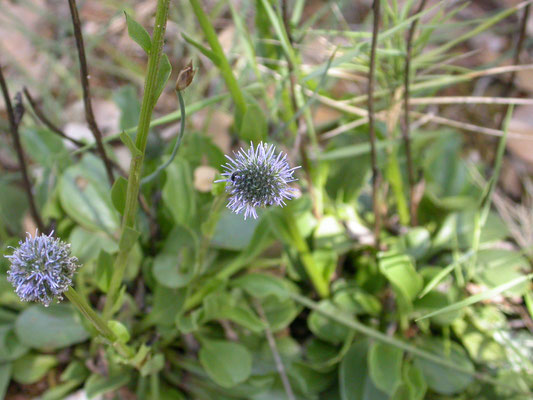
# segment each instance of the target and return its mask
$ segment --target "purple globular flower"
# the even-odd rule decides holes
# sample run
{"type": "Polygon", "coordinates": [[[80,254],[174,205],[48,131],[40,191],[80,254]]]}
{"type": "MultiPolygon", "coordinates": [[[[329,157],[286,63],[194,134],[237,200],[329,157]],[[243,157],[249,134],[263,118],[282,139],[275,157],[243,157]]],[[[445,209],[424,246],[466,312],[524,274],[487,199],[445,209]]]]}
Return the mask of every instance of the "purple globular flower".
{"type": "Polygon", "coordinates": [[[230,195],[228,206],[235,213],[244,213],[244,218],[251,216],[256,219],[258,217],[256,209],[273,205],[284,206],[286,200],[292,199],[297,192],[287,184],[296,180],[293,176],[294,171],[301,167],[290,168],[286,155],[282,152],[276,155],[274,145],[261,142],[256,148],[252,142],[249,150],[245,151],[241,148],[235,155],[234,159],[226,155],[229,162],[223,165],[225,172],[221,174],[227,178],[215,182],[227,182],[226,190],[230,195]]]}
{"type": "Polygon", "coordinates": [[[16,293],[22,301],[38,301],[48,307],[54,298],[62,299],[61,294],[67,290],[72,284],[72,280],[75,270],[79,267],[77,257],[71,257],[70,244],[63,242],[59,239],[45,234],[37,235],[37,231],[34,238],[28,233],[25,241],[20,241],[18,246],[12,255],[6,256],[11,262],[7,280],[14,286],[16,293]]]}

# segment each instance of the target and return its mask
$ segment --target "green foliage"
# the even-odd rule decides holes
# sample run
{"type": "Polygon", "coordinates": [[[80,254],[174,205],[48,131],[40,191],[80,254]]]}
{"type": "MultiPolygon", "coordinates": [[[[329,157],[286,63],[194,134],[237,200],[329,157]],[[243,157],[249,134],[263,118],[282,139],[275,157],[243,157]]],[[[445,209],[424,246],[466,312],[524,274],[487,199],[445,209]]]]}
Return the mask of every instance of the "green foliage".
{"type": "MultiPolygon", "coordinates": [[[[56,235],[68,241],[81,266],[74,285],[82,300],[99,315],[108,335],[91,325],[91,315],[75,309],[76,300],[46,307],[20,303],[6,279],[9,260],[0,257],[0,399],[12,383],[43,387],[43,400],[62,399],[82,388],[89,398],[131,396],[141,399],[292,400],[371,400],[528,399],[533,389],[532,333],[519,324],[533,313],[531,248],[522,248],[492,202],[502,165],[507,136],[499,141],[494,166],[465,156],[473,145],[458,130],[420,123],[411,133],[412,156],[421,198],[416,211],[418,226],[411,226],[409,175],[401,126],[406,36],[414,21],[420,20],[412,45],[410,97],[430,97],[472,80],[472,71],[450,64],[456,47],[519,10],[515,6],[481,18],[456,24],[453,18],[466,6],[437,2],[415,14],[416,1],[383,1],[376,64],[377,167],[383,174],[379,203],[384,223],[380,233],[382,248],[375,247],[370,154],[365,93],[354,84],[369,74],[370,30],[360,31],[330,29],[342,25],[349,3],[324,2],[308,16],[305,1],[295,0],[285,11],[276,1],[218,2],[209,10],[202,1],[191,0],[176,12],[173,2],[159,0],[153,35],[125,12],[127,33],[144,51],[136,58],[91,39],[90,61],[116,79],[94,80],[94,94],[111,97],[120,111],[116,133],[104,136],[106,152],[116,165],[131,157],[130,171],[110,185],[103,162],[91,143],[74,150],[51,129],[24,118],[19,129],[39,210],[56,235]],[[228,210],[224,183],[217,183],[226,152],[248,146],[249,141],[275,143],[288,154],[291,166],[303,166],[296,171],[298,196],[284,206],[258,210],[259,219],[246,219],[228,210]],[[167,87],[174,67],[195,56],[196,80],[177,99],[167,87]],[[319,35],[328,43],[342,43],[337,50],[322,54],[319,41],[313,41],[312,54],[306,53],[310,38],[319,35]],[[218,18],[233,19],[237,34],[231,41],[223,37],[218,18]],[[161,126],[183,119],[183,142],[168,136],[175,128],[161,126]],[[325,106],[339,112],[324,122],[319,117],[325,106]],[[168,4],[174,26],[164,35],[168,4]],[[99,87],[97,82],[119,82],[109,88],[99,87]],[[99,53],[113,54],[113,65],[99,53]]],[[[31,226],[27,200],[18,172],[2,171],[0,178],[0,249],[7,255],[31,226]]],[[[424,106],[415,106],[411,116],[426,119],[424,106]]],[[[6,144],[7,159],[15,158],[6,144]]],[[[68,86],[70,71],[63,71],[68,86]]]]}

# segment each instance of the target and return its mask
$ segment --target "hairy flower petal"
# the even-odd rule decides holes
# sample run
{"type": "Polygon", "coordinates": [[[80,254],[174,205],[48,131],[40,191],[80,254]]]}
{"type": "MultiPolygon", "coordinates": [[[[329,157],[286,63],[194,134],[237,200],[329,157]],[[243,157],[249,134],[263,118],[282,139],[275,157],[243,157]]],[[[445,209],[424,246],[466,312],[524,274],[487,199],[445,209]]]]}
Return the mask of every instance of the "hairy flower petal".
{"type": "Polygon", "coordinates": [[[28,233],[25,241],[19,241],[19,247],[15,249],[13,254],[6,256],[11,262],[7,280],[14,286],[16,294],[24,301],[39,301],[47,307],[55,297],[62,299],[61,294],[67,290],[72,284],[72,280],[75,270],[79,267],[77,258],[71,256],[70,245],[57,238],[52,237],[52,233],[48,235],[40,234],[33,237],[28,233]]]}
{"type": "Polygon", "coordinates": [[[225,172],[221,174],[227,178],[215,182],[227,182],[226,190],[230,195],[228,206],[234,213],[244,213],[244,218],[250,217],[257,218],[257,209],[274,205],[285,206],[285,200],[291,200],[295,195],[296,190],[287,184],[296,180],[293,176],[294,171],[300,167],[290,168],[286,155],[282,152],[276,155],[274,145],[261,142],[255,149],[252,142],[248,152],[241,148],[236,154],[234,151],[234,158],[227,155],[228,163],[223,165],[225,172]]]}

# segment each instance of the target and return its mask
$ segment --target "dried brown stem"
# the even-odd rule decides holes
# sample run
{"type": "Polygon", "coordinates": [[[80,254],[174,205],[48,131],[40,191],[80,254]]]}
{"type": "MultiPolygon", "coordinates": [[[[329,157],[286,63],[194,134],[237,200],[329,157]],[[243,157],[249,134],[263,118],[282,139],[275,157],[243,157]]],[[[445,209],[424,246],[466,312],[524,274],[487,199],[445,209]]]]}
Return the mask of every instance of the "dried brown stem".
{"type": "MultiPolygon", "coordinates": [[[[411,25],[408,32],[404,76],[404,120],[402,132],[405,146],[406,158],[408,174],[409,188],[409,204],[410,220],[411,226],[415,226],[417,223],[417,205],[415,201],[415,191],[416,183],[414,167],[412,157],[410,134],[410,106],[409,102],[410,98],[410,79],[411,67],[412,43],[414,35],[419,19],[415,19],[411,25]]],[[[426,4],[426,0],[422,0],[418,8],[415,12],[415,15],[420,13],[424,8],[426,4]]]]}
{"type": "Polygon", "coordinates": [[[102,139],[102,134],[97,126],[92,107],[91,100],[89,82],[89,75],[86,58],[84,44],[81,29],[81,25],[75,0],[69,0],[69,5],[72,18],[74,34],[76,40],[76,44],[78,52],[80,67],[80,75],[83,92],[83,98],[85,109],[85,114],[88,125],[95,139],[98,151],[104,163],[110,184],[113,185],[114,179],[112,169],[112,165],[106,154],[102,139]]]}
{"type": "Polygon", "coordinates": [[[76,146],[81,147],[85,145],[84,143],[76,139],[72,138],[67,135],[58,127],[46,117],[33,98],[26,87],[24,87],[23,91],[26,98],[30,104],[34,112],[41,122],[53,132],[65,139],[68,140],[76,146]]]}
{"type": "Polygon", "coordinates": [[[0,86],[4,99],[8,116],[9,124],[13,142],[17,156],[23,180],[23,185],[29,202],[30,212],[35,223],[40,232],[46,232],[45,226],[37,208],[35,199],[33,195],[31,183],[29,177],[22,147],[19,136],[18,127],[20,120],[17,120],[11,101],[7,85],[4,78],[1,66],[0,67],[0,86]]]}
{"type": "Polygon", "coordinates": [[[374,115],[374,97],[375,77],[377,41],[379,32],[380,12],[380,0],[373,0],[373,29],[371,46],[368,89],[368,117],[371,152],[372,182],[372,199],[375,222],[374,225],[374,234],[376,247],[379,251],[380,247],[381,216],[379,204],[379,192],[381,180],[381,176],[377,161],[376,139],[374,115]]]}
{"type": "MultiPolygon", "coordinates": [[[[530,8],[530,3],[524,9],[521,20],[520,25],[519,35],[517,40],[513,59],[513,65],[518,65],[520,62],[520,57],[526,36],[527,28],[527,22],[529,18],[530,8]]],[[[509,96],[512,90],[516,76],[516,71],[512,71],[508,81],[504,89],[502,97],[506,97],[509,96]]],[[[498,124],[499,129],[503,129],[503,125],[507,112],[502,112],[498,124]]]]}
{"type": "MultiPolygon", "coordinates": [[[[27,88],[23,88],[24,93],[34,112],[41,122],[46,126],[54,133],[63,138],[69,141],[75,145],[79,147],[85,146],[85,143],[69,136],[56,125],[47,118],[37,104],[29,92],[27,88]]],[[[127,176],[126,172],[115,162],[111,160],[109,160],[113,168],[118,171],[121,176],[127,176]]],[[[90,149],[87,151],[94,152],[95,149],[90,149]]]]}

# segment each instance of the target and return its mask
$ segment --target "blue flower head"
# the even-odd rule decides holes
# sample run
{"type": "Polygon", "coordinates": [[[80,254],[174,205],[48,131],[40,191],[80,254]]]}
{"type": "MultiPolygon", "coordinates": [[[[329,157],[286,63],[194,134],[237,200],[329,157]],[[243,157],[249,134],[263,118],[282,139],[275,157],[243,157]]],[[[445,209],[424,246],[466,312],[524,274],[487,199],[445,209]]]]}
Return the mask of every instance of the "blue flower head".
{"type": "Polygon", "coordinates": [[[249,150],[245,152],[242,148],[236,153],[234,152],[235,159],[225,155],[229,162],[223,165],[225,172],[221,174],[227,178],[215,182],[227,182],[226,190],[231,196],[227,207],[237,214],[243,212],[245,219],[250,216],[258,218],[256,209],[273,205],[284,206],[286,200],[292,199],[295,195],[296,190],[287,184],[296,180],[293,176],[294,171],[300,167],[290,168],[286,155],[282,152],[276,155],[274,145],[261,142],[256,148],[252,142],[249,150]]]}
{"type": "Polygon", "coordinates": [[[7,280],[14,286],[16,293],[22,301],[38,301],[48,307],[54,298],[62,299],[61,294],[67,290],[72,284],[72,279],[75,271],[78,267],[77,258],[71,256],[70,245],[57,238],[52,237],[52,233],[48,235],[43,234],[33,237],[28,233],[25,241],[20,241],[18,246],[12,255],[6,256],[11,262],[7,280]]]}

